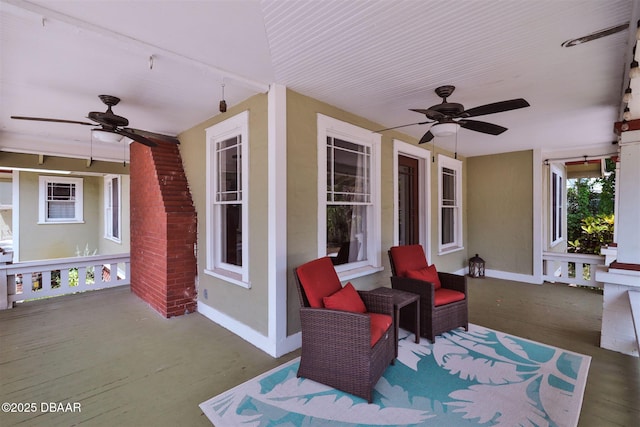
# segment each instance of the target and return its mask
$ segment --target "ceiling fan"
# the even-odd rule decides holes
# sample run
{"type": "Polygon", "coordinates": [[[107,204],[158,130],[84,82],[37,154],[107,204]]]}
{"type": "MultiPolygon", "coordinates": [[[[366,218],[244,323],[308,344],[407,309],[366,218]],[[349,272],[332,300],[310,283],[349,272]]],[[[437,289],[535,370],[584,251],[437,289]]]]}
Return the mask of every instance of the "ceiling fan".
{"type": "Polygon", "coordinates": [[[150,147],[158,146],[157,144],[147,138],[151,138],[173,143],[180,143],[176,137],[138,129],[128,128],[129,122],[126,118],[113,113],[112,108],[120,102],[120,98],[109,95],[99,95],[100,100],[107,106],[106,112],[89,112],[87,118],[93,121],[94,123],[79,121],[59,119],[18,116],[10,116],[13,119],[75,124],[91,126],[99,126],[92,131],[100,131],[127,137],[134,141],[150,147]]]}
{"type": "Polygon", "coordinates": [[[455,133],[459,127],[478,132],[494,135],[498,135],[506,131],[507,128],[494,124],[482,121],[474,120],[469,120],[468,118],[518,109],[530,106],[528,102],[522,98],[513,99],[484,105],[465,110],[463,104],[448,102],[447,99],[455,90],[455,86],[451,85],[446,85],[435,88],[435,93],[442,99],[442,103],[432,106],[427,109],[409,109],[425,115],[430,120],[380,130],[382,131],[414,125],[431,124],[433,125],[423,136],[418,143],[422,144],[431,141],[435,135],[442,136],[455,133]],[[435,127],[439,128],[437,133],[435,127]]]}

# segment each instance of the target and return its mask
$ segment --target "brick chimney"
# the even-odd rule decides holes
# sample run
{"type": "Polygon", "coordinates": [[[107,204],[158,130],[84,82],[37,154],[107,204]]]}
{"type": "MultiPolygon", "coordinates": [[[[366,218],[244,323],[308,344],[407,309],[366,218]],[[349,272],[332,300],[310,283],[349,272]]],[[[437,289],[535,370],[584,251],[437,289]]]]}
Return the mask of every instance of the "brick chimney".
{"type": "Polygon", "coordinates": [[[151,148],[138,143],[132,143],[130,147],[130,174],[131,284],[132,291],[167,318],[196,311],[196,294],[195,281],[197,268],[194,250],[196,242],[197,218],[178,146],[164,141],[156,141],[159,146],[151,148]]]}

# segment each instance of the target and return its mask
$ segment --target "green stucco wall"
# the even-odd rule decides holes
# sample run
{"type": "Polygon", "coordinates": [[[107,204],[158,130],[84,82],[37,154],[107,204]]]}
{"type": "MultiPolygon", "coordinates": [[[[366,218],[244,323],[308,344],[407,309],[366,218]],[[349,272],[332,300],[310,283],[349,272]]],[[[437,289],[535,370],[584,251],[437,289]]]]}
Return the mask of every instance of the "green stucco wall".
{"type": "Polygon", "coordinates": [[[467,193],[468,252],[471,257],[477,252],[485,261],[486,269],[530,275],[533,271],[533,151],[522,151],[510,153],[473,157],[467,160],[467,193]]]}
{"type": "Polygon", "coordinates": [[[87,247],[92,252],[98,249],[99,244],[98,237],[100,209],[102,204],[99,198],[102,177],[88,176],[81,177],[83,181],[83,196],[84,222],[71,224],[38,224],[39,200],[39,177],[44,174],[29,172],[19,172],[20,199],[19,206],[19,257],[21,261],[70,257],[75,257],[78,250],[81,256],[87,247]]]}
{"type": "MultiPolygon", "coordinates": [[[[42,172],[19,172],[19,206],[0,212],[5,225],[20,228],[13,231],[14,247],[18,252],[20,261],[68,257],[75,257],[78,250],[82,255],[87,245],[91,254],[95,250],[100,254],[128,253],[130,249],[129,240],[129,165],[117,162],[94,161],[89,164],[87,160],[30,154],[3,152],[0,158],[0,168],[18,168],[42,170],[42,172]],[[46,170],[70,171],[74,174],[61,176],[83,177],[84,181],[84,224],[38,224],[38,176],[47,174],[46,170]],[[121,244],[104,239],[104,205],[103,174],[121,175],[122,181],[122,233],[121,244]],[[11,217],[16,214],[20,217],[15,225],[11,217]]],[[[9,182],[11,175],[10,171],[4,175],[9,182]]]]}
{"type": "Polygon", "coordinates": [[[260,94],[230,108],[226,113],[220,114],[188,130],[180,135],[180,150],[193,199],[198,215],[198,285],[199,303],[207,305],[264,335],[268,335],[268,294],[267,271],[268,243],[267,238],[268,169],[267,158],[267,94],[260,94]],[[249,228],[249,279],[252,287],[248,289],[217,278],[205,273],[206,261],[206,233],[212,232],[206,224],[206,150],[205,129],[229,118],[245,110],[249,111],[249,228]]]}

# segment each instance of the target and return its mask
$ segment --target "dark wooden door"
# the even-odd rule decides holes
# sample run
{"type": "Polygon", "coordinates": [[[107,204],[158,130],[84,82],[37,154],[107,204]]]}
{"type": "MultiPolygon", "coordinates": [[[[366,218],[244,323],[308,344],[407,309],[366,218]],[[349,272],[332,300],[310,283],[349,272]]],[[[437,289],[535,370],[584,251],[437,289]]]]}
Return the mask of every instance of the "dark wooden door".
{"type": "Polygon", "coordinates": [[[419,160],[404,156],[398,156],[398,207],[399,229],[399,245],[420,244],[419,238],[420,234],[419,225],[419,160]]]}

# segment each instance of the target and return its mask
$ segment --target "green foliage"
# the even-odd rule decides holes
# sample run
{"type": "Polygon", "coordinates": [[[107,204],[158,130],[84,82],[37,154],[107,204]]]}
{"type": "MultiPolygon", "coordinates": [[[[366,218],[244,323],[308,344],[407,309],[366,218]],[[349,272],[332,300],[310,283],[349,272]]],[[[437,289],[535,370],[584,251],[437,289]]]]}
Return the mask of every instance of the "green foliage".
{"type": "Polygon", "coordinates": [[[614,215],[599,214],[599,215],[583,218],[581,222],[581,233],[579,238],[574,240],[569,240],[569,252],[592,254],[599,254],[602,246],[612,242],[614,227],[614,215]]]}
{"type": "Polygon", "coordinates": [[[567,189],[567,229],[569,252],[599,254],[601,246],[612,242],[613,236],[613,222],[615,191],[615,162],[606,159],[606,173],[604,177],[587,179],[586,178],[576,179],[573,186],[567,189]]]}

